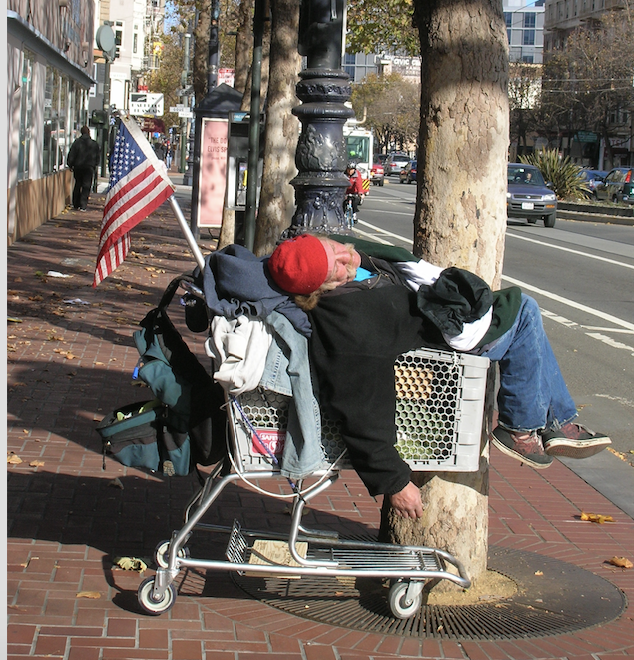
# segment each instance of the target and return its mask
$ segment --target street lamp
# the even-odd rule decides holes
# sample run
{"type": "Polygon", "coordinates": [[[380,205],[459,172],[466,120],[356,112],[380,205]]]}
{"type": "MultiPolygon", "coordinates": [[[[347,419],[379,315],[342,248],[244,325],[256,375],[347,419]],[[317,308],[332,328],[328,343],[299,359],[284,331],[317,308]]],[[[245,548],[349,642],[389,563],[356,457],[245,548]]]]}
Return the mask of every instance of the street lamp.
{"type": "Polygon", "coordinates": [[[345,105],[351,94],[349,76],[341,69],[344,17],[344,0],[302,0],[300,12],[299,41],[299,53],[307,58],[306,68],[299,73],[300,81],[296,87],[297,96],[303,104],[292,109],[300,121],[302,128],[297,147],[295,160],[299,173],[290,183],[295,187],[296,209],[290,226],[282,233],[282,240],[309,230],[328,233],[347,233],[343,210],[343,199],[350,182],[344,173],[347,157],[343,128],[346,121],[355,115],[353,110],[345,105]]]}

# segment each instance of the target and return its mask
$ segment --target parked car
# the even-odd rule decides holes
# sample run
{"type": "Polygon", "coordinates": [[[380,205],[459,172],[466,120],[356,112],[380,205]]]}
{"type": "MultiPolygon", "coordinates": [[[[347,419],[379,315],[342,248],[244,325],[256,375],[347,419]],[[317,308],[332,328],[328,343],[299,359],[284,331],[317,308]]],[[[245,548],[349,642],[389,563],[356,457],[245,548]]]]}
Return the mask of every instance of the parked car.
{"type": "Polygon", "coordinates": [[[595,189],[595,195],[597,199],[602,200],[611,201],[615,203],[622,202],[634,204],[634,168],[620,167],[609,171],[604,180],[598,183],[595,189]]]}
{"type": "Polygon", "coordinates": [[[531,225],[539,219],[543,219],[545,228],[555,226],[557,202],[555,193],[549,188],[544,180],[540,170],[535,166],[518,163],[509,163],[507,170],[507,218],[526,218],[531,225]]]}
{"type": "Polygon", "coordinates": [[[381,162],[377,160],[372,166],[370,174],[370,177],[372,184],[382,186],[384,185],[384,168],[381,162]]]}
{"type": "Polygon", "coordinates": [[[608,172],[607,171],[603,171],[588,169],[583,169],[580,173],[580,177],[587,186],[589,190],[588,197],[597,199],[596,198],[595,190],[598,183],[603,181],[608,172]]]}
{"type": "Polygon", "coordinates": [[[399,175],[400,171],[405,167],[410,160],[409,156],[407,154],[400,152],[394,152],[389,154],[384,164],[385,175],[389,176],[392,175],[399,175]]]}
{"type": "Polygon", "coordinates": [[[411,184],[412,182],[417,180],[417,161],[411,161],[400,171],[399,177],[400,183],[406,183],[411,184]]]}

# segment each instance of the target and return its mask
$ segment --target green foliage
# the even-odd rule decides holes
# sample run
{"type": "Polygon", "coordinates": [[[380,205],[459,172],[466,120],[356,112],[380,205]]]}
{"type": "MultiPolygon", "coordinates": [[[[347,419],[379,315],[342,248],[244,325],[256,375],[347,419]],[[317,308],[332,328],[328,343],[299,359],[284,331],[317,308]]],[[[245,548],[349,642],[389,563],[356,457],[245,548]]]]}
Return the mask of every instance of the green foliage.
{"type": "Polygon", "coordinates": [[[581,167],[571,162],[569,157],[561,159],[556,149],[537,152],[526,156],[520,156],[520,162],[533,165],[539,168],[546,182],[550,182],[558,199],[574,199],[585,198],[590,191],[586,184],[580,179],[581,167]]]}
{"type": "Polygon", "coordinates": [[[365,125],[373,129],[379,147],[382,151],[392,144],[397,144],[402,149],[408,144],[417,142],[420,120],[420,86],[403,79],[397,72],[384,76],[368,75],[362,83],[354,86],[351,98],[351,102],[357,118],[361,119],[366,113],[366,121],[365,125]]]}
{"type": "Polygon", "coordinates": [[[420,55],[420,44],[417,31],[413,25],[413,5],[412,0],[356,0],[348,4],[347,19],[346,52],[355,53],[387,52],[413,56],[420,55]]]}
{"type": "Polygon", "coordinates": [[[183,68],[184,54],[181,35],[174,33],[161,36],[163,47],[161,52],[159,68],[150,72],[147,77],[148,86],[151,92],[164,93],[164,104],[165,112],[162,118],[167,128],[180,125],[180,119],[176,113],[167,112],[167,109],[180,103],[180,99],[177,95],[178,90],[182,87],[181,77],[183,68]]]}

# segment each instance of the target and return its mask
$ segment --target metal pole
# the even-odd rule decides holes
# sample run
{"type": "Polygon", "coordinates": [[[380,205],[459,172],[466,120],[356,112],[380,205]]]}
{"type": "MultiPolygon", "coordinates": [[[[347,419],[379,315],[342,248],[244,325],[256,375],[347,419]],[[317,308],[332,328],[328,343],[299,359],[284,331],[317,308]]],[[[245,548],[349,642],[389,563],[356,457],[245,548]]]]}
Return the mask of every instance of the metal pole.
{"type": "Polygon", "coordinates": [[[172,195],[168,200],[186,239],[189,247],[193,254],[199,268],[204,272],[205,262],[202,253],[176,199],[175,195],[172,195]]]}
{"type": "Polygon", "coordinates": [[[109,142],[110,120],[110,56],[104,52],[105,60],[103,98],[103,110],[106,114],[106,124],[102,130],[101,176],[106,178],[107,156],[109,142]]]}
{"type": "MultiPolygon", "coordinates": [[[[184,59],[183,70],[181,76],[181,84],[183,92],[181,96],[181,104],[187,105],[188,96],[185,92],[187,87],[190,65],[190,42],[191,34],[187,32],[184,36],[184,59]]],[[[187,150],[186,146],[187,134],[187,127],[188,121],[186,117],[181,117],[180,144],[180,163],[179,172],[183,174],[186,170],[186,158],[187,150]]]]}
{"type": "Polygon", "coordinates": [[[260,109],[261,65],[265,0],[255,0],[254,19],[253,25],[254,33],[254,41],[252,67],[251,99],[250,108],[246,198],[245,211],[245,247],[252,251],[254,246],[258,174],[259,149],[260,109]]]}
{"type": "Polygon", "coordinates": [[[347,119],[355,115],[345,104],[352,92],[348,76],[341,68],[341,62],[345,5],[344,0],[301,0],[298,52],[307,58],[306,69],[300,72],[300,81],[296,87],[297,95],[303,104],[292,109],[302,125],[296,153],[296,162],[299,173],[290,183],[295,187],[296,209],[290,226],[282,234],[282,239],[311,230],[330,233],[350,233],[344,224],[343,201],[349,181],[344,173],[347,157],[343,128],[347,119]]]}

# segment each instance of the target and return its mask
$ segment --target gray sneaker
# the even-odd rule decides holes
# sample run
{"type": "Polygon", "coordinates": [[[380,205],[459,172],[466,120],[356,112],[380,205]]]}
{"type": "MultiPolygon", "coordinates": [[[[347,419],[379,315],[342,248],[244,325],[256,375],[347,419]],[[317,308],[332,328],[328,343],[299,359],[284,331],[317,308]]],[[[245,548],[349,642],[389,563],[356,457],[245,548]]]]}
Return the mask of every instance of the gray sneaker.
{"type": "Polygon", "coordinates": [[[578,423],[571,422],[554,431],[548,431],[541,433],[546,453],[551,456],[564,456],[579,459],[589,457],[601,451],[611,444],[611,439],[604,434],[594,432],[578,423]]]}
{"type": "Polygon", "coordinates": [[[553,460],[552,457],[545,453],[541,438],[535,430],[531,434],[509,431],[499,426],[493,430],[489,436],[490,441],[501,451],[507,455],[512,457],[537,469],[544,469],[550,466],[553,460]]]}

